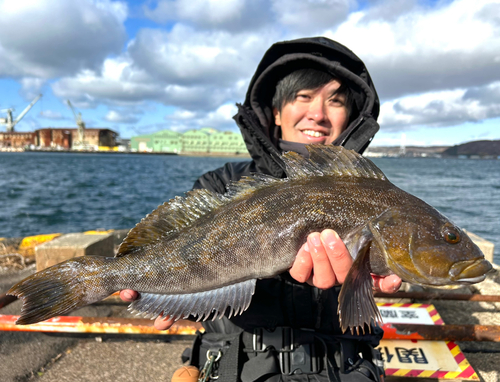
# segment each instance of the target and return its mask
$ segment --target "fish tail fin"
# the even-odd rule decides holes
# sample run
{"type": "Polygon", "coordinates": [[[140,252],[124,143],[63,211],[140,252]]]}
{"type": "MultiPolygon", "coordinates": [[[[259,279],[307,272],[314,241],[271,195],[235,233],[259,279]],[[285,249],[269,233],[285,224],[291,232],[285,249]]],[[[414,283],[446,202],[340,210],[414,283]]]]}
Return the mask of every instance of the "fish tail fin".
{"type": "Polygon", "coordinates": [[[78,308],[100,300],[114,292],[104,287],[104,283],[99,282],[99,276],[91,270],[102,261],[96,257],[85,256],[66,261],[36,273],[19,282],[10,289],[7,294],[21,298],[23,303],[20,317],[15,323],[19,325],[26,325],[36,323],[56,316],[65,314],[78,308]]]}

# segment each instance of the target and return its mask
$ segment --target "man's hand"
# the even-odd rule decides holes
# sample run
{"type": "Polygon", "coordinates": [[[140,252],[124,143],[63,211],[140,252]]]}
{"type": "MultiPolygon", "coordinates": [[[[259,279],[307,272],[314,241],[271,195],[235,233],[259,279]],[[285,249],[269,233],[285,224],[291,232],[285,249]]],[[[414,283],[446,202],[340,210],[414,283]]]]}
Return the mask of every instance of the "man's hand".
{"type": "MultiPolygon", "coordinates": [[[[316,232],[309,235],[306,242],[300,249],[294,263],[289,271],[291,276],[296,280],[303,283],[306,282],[311,285],[321,289],[327,289],[343,283],[353,263],[353,261],[346,247],[336,232],[332,230],[328,229],[320,233],[316,232]]],[[[374,289],[386,293],[392,293],[397,291],[401,285],[401,279],[395,275],[391,275],[386,277],[382,276],[372,275],[374,284],[374,289]]]]}
{"type": "MultiPolygon", "coordinates": [[[[169,315],[164,318],[160,316],[155,319],[154,325],[155,329],[160,330],[166,330],[170,328],[174,323],[174,320],[170,319],[169,315]]],[[[120,292],[120,297],[123,301],[127,302],[131,302],[138,298],[139,294],[135,290],[126,289],[121,291],[120,292]]]]}

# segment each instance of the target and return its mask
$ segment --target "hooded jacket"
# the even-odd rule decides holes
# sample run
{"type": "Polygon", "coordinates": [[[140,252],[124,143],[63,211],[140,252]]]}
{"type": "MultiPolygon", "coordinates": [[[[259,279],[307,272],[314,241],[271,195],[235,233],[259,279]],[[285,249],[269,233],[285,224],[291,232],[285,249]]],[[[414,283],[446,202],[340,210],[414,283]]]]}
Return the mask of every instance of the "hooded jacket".
{"type": "Polygon", "coordinates": [[[332,40],[322,37],[314,37],[276,43],[266,52],[250,82],[244,104],[237,104],[238,113],[233,117],[240,129],[252,161],[248,162],[229,163],[221,168],[203,175],[195,184],[194,188],[207,188],[220,193],[224,193],[229,182],[254,173],[264,173],[281,179],[286,176],[279,158],[280,154],[278,142],[281,136],[281,130],[275,126],[271,103],[277,83],[283,77],[295,70],[308,67],[328,72],[346,82],[349,86],[353,95],[353,104],[347,129],[332,143],[363,153],[380,127],[376,122],[379,112],[379,99],[371,78],[364,64],[354,53],[344,46],[332,40]]]}
{"type": "MultiPolygon", "coordinates": [[[[227,184],[251,173],[263,173],[281,178],[286,176],[279,158],[280,154],[279,145],[280,131],[274,124],[271,103],[277,82],[287,74],[299,68],[310,67],[329,72],[348,83],[353,94],[354,102],[347,128],[333,144],[356,150],[361,153],[366,149],[379,127],[376,121],[379,111],[379,100],[369,74],[363,62],[347,48],[337,42],[321,37],[316,37],[276,43],[266,52],[251,81],[243,104],[238,104],[238,112],[234,117],[241,131],[252,160],[247,162],[238,162],[228,163],[223,167],[205,174],[196,181],[194,188],[205,188],[220,193],[225,193],[227,184]]],[[[239,316],[206,322],[204,326],[207,332],[232,333],[242,329],[250,331],[258,326],[273,330],[276,326],[286,326],[315,329],[323,333],[340,335],[337,311],[337,302],[340,286],[325,290],[320,290],[307,284],[301,284],[292,279],[288,272],[271,279],[259,280],[249,309],[239,316]]],[[[366,336],[366,340],[376,346],[381,332],[374,336],[366,336]]]]}

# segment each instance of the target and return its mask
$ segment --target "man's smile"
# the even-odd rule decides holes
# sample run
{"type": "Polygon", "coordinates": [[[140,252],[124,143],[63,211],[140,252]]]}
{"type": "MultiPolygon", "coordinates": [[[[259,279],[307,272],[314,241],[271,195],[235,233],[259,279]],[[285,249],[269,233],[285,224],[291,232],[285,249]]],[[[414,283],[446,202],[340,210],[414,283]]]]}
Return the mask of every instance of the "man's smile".
{"type": "Polygon", "coordinates": [[[317,138],[326,136],[326,134],[322,132],[318,131],[310,130],[302,130],[302,133],[311,137],[313,137],[317,138]]]}

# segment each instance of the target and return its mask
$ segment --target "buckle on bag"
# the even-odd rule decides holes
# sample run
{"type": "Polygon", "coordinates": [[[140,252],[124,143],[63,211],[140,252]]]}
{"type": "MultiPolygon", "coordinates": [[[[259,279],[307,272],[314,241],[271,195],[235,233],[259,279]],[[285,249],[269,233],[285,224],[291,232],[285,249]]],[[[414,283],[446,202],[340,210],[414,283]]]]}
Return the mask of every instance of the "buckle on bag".
{"type": "Polygon", "coordinates": [[[274,348],[278,352],[288,352],[293,351],[293,329],[286,327],[278,327],[272,331],[262,328],[258,328],[254,329],[253,338],[253,351],[259,353],[266,352],[270,348],[274,348]]]}
{"type": "Polygon", "coordinates": [[[271,347],[277,352],[281,372],[283,375],[302,374],[312,374],[320,372],[320,361],[316,354],[316,349],[314,339],[314,332],[310,332],[310,340],[305,343],[294,344],[294,329],[287,327],[277,327],[273,332],[262,328],[258,328],[254,329],[253,338],[253,351],[259,353],[267,352],[271,347]]]}

